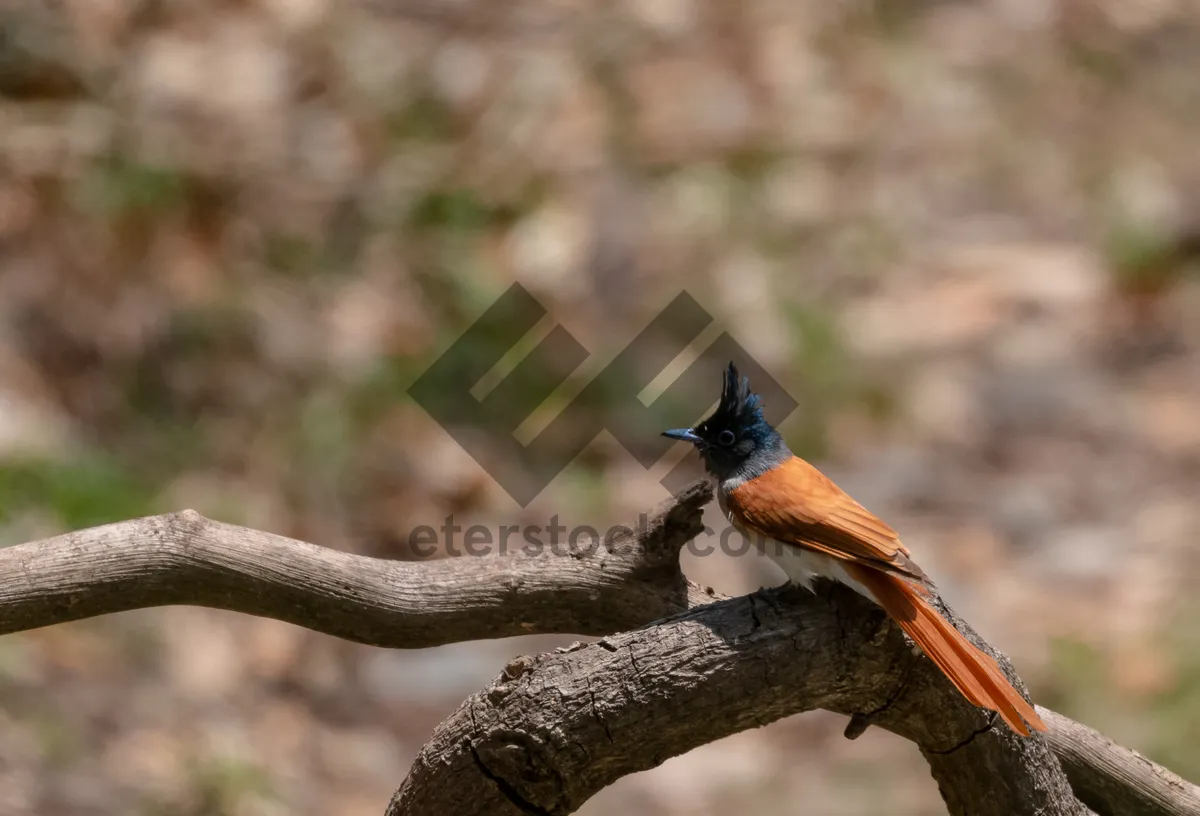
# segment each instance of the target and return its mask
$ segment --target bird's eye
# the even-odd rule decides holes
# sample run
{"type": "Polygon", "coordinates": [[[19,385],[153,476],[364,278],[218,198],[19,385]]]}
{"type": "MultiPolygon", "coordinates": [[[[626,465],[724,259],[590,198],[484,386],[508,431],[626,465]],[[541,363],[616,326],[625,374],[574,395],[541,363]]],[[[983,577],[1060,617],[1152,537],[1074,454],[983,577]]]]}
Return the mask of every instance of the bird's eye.
{"type": "Polygon", "coordinates": [[[717,436],[717,441],[719,445],[727,447],[733,444],[736,440],[735,434],[727,429],[721,431],[717,436]]]}

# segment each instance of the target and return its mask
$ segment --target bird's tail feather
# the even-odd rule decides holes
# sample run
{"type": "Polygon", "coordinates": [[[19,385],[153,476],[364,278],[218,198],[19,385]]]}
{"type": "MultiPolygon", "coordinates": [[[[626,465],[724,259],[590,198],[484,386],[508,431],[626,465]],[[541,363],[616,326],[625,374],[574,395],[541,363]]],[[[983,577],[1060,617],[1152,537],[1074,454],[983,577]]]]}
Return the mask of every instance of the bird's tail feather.
{"type": "Polygon", "coordinates": [[[973,705],[998,712],[1002,719],[1018,734],[1030,736],[1029,726],[1038,731],[1045,731],[1047,727],[1032,707],[1008,681],[993,658],[972,644],[948,621],[934,607],[926,590],[899,577],[866,567],[848,564],[843,566],[851,576],[863,586],[973,705]]]}

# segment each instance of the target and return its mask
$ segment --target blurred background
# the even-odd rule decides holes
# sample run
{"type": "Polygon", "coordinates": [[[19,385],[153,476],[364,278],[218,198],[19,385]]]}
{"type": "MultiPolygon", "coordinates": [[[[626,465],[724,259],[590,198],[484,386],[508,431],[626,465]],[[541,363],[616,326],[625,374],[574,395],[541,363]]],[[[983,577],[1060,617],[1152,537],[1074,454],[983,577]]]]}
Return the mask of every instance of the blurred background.
{"type": "MultiPolygon", "coordinates": [[[[521,508],[406,395],[407,386],[515,280],[592,353],[576,379],[586,381],[684,287],[801,403],[781,429],[800,452],[900,530],[952,604],[1016,664],[1038,700],[1200,780],[1200,556],[1200,282],[1194,261],[1200,252],[1200,10],[1183,0],[954,0],[702,3],[697,0],[226,0],[7,0],[0,12],[0,545],[180,507],[364,555],[408,558],[408,531],[447,515],[494,526],[561,513],[566,524],[620,522],[668,496],[660,482],[684,447],[648,472],[604,433],[529,508],[521,508]]],[[[202,609],[165,607],[0,638],[0,814],[379,815],[430,730],[514,656],[573,640],[543,637],[403,652],[358,647],[280,623],[202,609]]],[[[876,728],[854,743],[842,739],[843,718],[817,711],[716,743],[603,791],[584,814],[944,814],[944,807],[916,749],[876,728]]],[[[761,558],[686,558],[692,578],[736,594],[782,580],[761,558]]]]}

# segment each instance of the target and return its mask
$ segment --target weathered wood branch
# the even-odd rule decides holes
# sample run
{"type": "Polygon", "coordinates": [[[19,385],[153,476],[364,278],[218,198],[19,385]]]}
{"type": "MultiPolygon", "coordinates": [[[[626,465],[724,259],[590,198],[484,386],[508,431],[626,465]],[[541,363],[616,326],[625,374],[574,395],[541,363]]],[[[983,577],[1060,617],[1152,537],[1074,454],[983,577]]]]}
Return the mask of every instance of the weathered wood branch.
{"type": "Polygon", "coordinates": [[[493,685],[472,697],[438,728],[390,805],[389,816],[568,814],[619,777],[655,766],[698,745],[799,712],[820,708],[851,715],[915,742],[927,760],[950,812],[975,816],[1061,816],[1084,813],[1045,738],[1021,738],[964,701],[927,658],[919,654],[879,609],[842,586],[830,585],[817,595],[798,589],[767,590],[703,607],[645,628],[608,637],[570,651],[513,661],[493,685]]]}
{"type": "Polygon", "coordinates": [[[135,519],[0,549],[0,634],[141,608],[184,604],[217,608],[277,619],[352,641],[394,648],[421,648],[456,642],[538,633],[609,634],[713,600],[698,587],[689,585],[677,566],[680,548],[701,530],[700,511],[711,495],[707,485],[696,484],[653,514],[645,524],[630,523],[630,533],[579,555],[568,554],[566,541],[556,552],[547,545],[538,555],[500,555],[406,562],[357,556],[255,530],[209,520],[192,511],[135,519]]]}
{"type": "MultiPolygon", "coordinates": [[[[1019,740],[964,703],[876,610],[851,593],[833,589],[818,597],[794,590],[773,590],[713,604],[720,597],[687,582],[678,568],[678,550],[701,530],[700,511],[711,495],[707,485],[697,483],[612,547],[580,555],[494,556],[407,563],[355,556],[183,512],[117,523],[0,550],[0,634],[138,608],[186,603],[270,617],[359,642],[402,649],[539,632],[612,636],[569,652],[515,660],[492,688],[472,698],[438,730],[392,803],[389,813],[565,813],[611,780],[730,733],[816,706],[853,715],[847,735],[875,723],[920,745],[953,813],[1022,813],[1019,804],[1047,803],[1043,814],[1087,812],[1068,793],[1056,761],[1043,740],[1019,740]],[[481,796],[468,808],[457,804],[468,789],[481,796]],[[464,770],[444,787],[448,767],[464,770]],[[612,635],[670,616],[659,624],[612,635]]],[[[1051,727],[1049,745],[1060,757],[1077,795],[1100,814],[1200,815],[1196,787],[1069,719],[1041,710],[1051,727]]]]}
{"type": "Polygon", "coordinates": [[[1100,816],[1122,816],[1129,814],[1152,816],[1200,816],[1200,788],[1130,749],[1120,746],[1097,731],[1038,705],[1037,710],[1049,727],[1048,738],[1077,796],[1100,816]]]}

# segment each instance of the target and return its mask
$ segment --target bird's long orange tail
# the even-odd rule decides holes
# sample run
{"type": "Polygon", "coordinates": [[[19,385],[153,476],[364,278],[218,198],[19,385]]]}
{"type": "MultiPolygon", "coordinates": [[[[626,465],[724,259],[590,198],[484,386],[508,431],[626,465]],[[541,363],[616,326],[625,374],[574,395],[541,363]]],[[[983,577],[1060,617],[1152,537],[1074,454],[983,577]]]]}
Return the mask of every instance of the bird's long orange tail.
{"type": "Polygon", "coordinates": [[[994,711],[1018,734],[1030,736],[1029,728],[1044,732],[1047,727],[1029,703],[1013,687],[1001,671],[995,660],[972,644],[948,621],[934,607],[926,590],[899,577],[857,564],[844,564],[843,568],[873,595],[875,599],[973,705],[994,711]]]}

